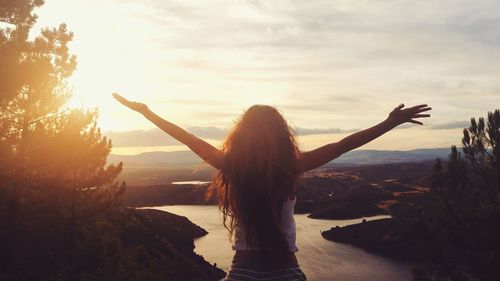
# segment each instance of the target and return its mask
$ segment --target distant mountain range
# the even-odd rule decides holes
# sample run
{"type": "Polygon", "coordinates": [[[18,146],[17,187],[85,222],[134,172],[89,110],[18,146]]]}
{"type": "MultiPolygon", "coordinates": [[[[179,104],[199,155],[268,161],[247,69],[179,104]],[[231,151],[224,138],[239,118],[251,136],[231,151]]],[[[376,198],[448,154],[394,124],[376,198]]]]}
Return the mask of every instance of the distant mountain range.
{"type": "MultiPolygon", "coordinates": [[[[356,150],[345,154],[329,163],[332,164],[342,164],[363,165],[392,163],[419,162],[433,160],[437,158],[447,159],[450,152],[450,148],[435,148],[433,149],[419,149],[406,151],[372,150],[356,150]]],[[[168,167],[187,167],[199,165],[203,162],[198,156],[191,151],[164,152],[159,151],[153,152],[147,152],[135,155],[117,155],[111,154],[108,158],[108,163],[116,163],[122,161],[129,167],[133,166],[168,167]]]]}
{"type": "Polygon", "coordinates": [[[357,150],[349,152],[332,161],[331,163],[354,164],[379,164],[392,163],[415,162],[420,162],[424,161],[435,160],[436,158],[447,159],[450,152],[450,148],[436,148],[432,149],[420,149],[405,151],[400,151],[396,150],[392,151],[386,150],[357,150]]]}

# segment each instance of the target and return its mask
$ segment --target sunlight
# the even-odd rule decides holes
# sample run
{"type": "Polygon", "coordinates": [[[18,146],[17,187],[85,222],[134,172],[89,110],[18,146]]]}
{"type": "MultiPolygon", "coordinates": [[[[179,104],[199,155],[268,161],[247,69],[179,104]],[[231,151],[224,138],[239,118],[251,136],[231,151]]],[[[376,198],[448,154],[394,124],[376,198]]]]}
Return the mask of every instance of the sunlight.
{"type": "Polygon", "coordinates": [[[138,118],[128,118],[125,123],[121,117],[132,116],[130,112],[125,113],[122,107],[111,97],[111,93],[117,91],[133,99],[147,99],[148,95],[161,93],[165,89],[154,81],[162,72],[157,63],[158,54],[154,49],[153,43],[155,30],[149,22],[129,15],[134,14],[148,13],[147,7],[139,3],[118,4],[112,1],[99,1],[98,9],[95,1],[56,1],[50,1],[37,12],[40,18],[37,27],[53,26],[63,22],[67,22],[68,28],[74,32],[75,37],[71,45],[72,52],[77,54],[78,66],[74,74],[68,81],[73,88],[74,95],[68,106],[90,108],[98,107],[101,113],[100,125],[104,130],[132,128],[148,124],[138,118]],[[110,18],[109,10],[115,11],[110,18]]]}
{"type": "MultiPolygon", "coordinates": [[[[169,145],[167,146],[127,146],[113,147],[111,154],[120,155],[134,155],[147,152],[157,152],[155,151],[165,152],[186,151],[190,149],[184,145],[169,145]]],[[[204,139],[209,143],[217,147],[221,145],[221,140],[204,139]]]]}
{"type": "Polygon", "coordinates": [[[491,0],[459,1],[327,1],[221,0],[203,1],[163,0],[0,0],[0,211],[0,279],[21,281],[72,280],[152,280],[229,280],[264,279],[385,281],[390,280],[497,280],[499,275],[500,245],[500,221],[500,109],[496,109],[500,93],[500,32],[500,3],[491,0]]]}
{"type": "MultiPolygon", "coordinates": [[[[127,131],[153,128],[152,124],[139,115],[124,108],[111,97],[111,92],[117,92],[129,99],[146,103],[154,111],[181,127],[204,126],[230,127],[243,110],[254,104],[275,105],[294,126],[308,128],[337,128],[348,130],[365,128],[382,120],[393,107],[403,101],[409,104],[429,103],[434,107],[433,116],[427,124],[462,121],[491,109],[497,98],[497,88],[493,78],[498,72],[492,58],[497,52],[486,45],[454,50],[456,57],[450,58],[449,46],[459,46],[461,37],[451,36],[439,32],[423,36],[418,33],[408,36],[391,26],[372,24],[373,15],[366,8],[359,10],[357,4],[341,3],[324,9],[301,6],[285,8],[282,4],[216,1],[216,5],[203,5],[197,2],[155,2],[102,0],[76,1],[52,0],[36,11],[39,17],[34,30],[66,22],[74,37],[70,51],[77,55],[78,67],[68,82],[75,94],[68,106],[100,109],[99,125],[103,131],[127,131]],[[366,33],[326,24],[329,10],[366,17],[366,33]],[[317,17],[319,21],[315,25],[301,20],[317,17]],[[487,71],[467,72],[474,69],[491,69],[487,71]],[[293,14],[287,9],[298,9],[299,13],[293,14]],[[420,51],[414,46],[427,46],[420,51]],[[481,100],[474,98],[481,93],[481,100]],[[472,62],[469,57],[478,58],[472,62]]],[[[380,150],[395,147],[415,148],[436,139],[423,137],[436,131],[424,127],[408,142],[398,143],[399,138],[394,137],[372,145],[380,150]]],[[[413,28],[422,18],[409,16],[406,20],[409,28],[413,28]]],[[[317,143],[310,137],[304,137],[304,147],[311,147],[317,143]]],[[[346,24],[358,26],[357,18],[345,17],[346,24]]],[[[444,142],[428,144],[435,147],[444,142]]]]}
{"type": "Polygon", "coordinates": [[[135,155],[140,154],[146,152],[157,152],[155,151],[166,152],[185,151],[187,150],[186,146],[182,145],[177,145],[179,146],[128,146],[116,147],[112,148],[112,154],[117,155],[135,155]]]}

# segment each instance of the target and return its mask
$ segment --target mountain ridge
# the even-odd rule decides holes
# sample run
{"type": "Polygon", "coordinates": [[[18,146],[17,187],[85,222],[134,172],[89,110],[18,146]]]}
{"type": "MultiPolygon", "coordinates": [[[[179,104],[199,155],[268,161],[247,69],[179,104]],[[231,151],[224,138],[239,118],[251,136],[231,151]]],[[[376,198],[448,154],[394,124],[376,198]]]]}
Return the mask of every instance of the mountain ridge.
{"type": "MultiPolygon", "coordinates": [[[[407,150],[357,150],[349,152],[328,163],[327,165],[336,164],[352,164],[357,165],[393,163],[413,162],[417,162],[433,160],[437,158],[446,159],[451,149],[450,148],[434,148],[407,150]]],[[[196,154],[189,150],[183,151],[166,152],[160,151],[145,152],[134,155],[128,155],[110,154],[108,157],[108,163],[116,163],[121,161],[125,163],[129,166],[192,166],[201,165],[203,162],[196,154]]]]}

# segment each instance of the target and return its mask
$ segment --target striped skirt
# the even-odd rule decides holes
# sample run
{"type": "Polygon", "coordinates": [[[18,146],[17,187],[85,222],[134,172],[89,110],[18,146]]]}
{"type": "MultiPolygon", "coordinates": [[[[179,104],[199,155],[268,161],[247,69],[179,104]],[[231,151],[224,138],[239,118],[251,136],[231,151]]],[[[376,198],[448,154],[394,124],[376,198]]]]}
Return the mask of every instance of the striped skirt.
{"type": "Polygon", "coordinates": [[[282,269],[270,271],[257,271],[246,268],[235,266],[233,265],[230,269],[224,281],[277,281],[306,281],[306,277],[299,266],[282,269]]]}
{"type": "Polygon", "coordinates": [[[233,259],[231,267],[224,281],[305,281],[306,277],[300,268],[294,253],[292,252],[258,252],[237,250],[233,259]]]}

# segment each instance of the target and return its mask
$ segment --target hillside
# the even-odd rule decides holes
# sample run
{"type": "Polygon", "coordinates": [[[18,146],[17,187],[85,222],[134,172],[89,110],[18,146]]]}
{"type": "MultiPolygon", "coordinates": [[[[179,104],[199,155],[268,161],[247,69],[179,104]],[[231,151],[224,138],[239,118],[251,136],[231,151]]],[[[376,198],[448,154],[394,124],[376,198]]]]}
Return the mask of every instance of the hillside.
{"type": "Polygon", "coordinates": [[[420,163],[408,163],[369,165],[335,169],[331,168],[318,169],[305,174],[298,191],[298,201],[296,207],[296,212],[303,213],[309,213],[311,218],[336,219],[349,219],[361,217],[386,214],[397,215],[414,212],[414,202],[425,196],[428,190],[428,180],[427,176],[431,171],[433,162],[422,162],[420,163]]]}
{"type": "Polygon", "coordinates": [[[421,228],[416,221],[409,219],[379,219],[381,220],[366,221],[362,223],[351,225],[344,227],[334,227],[329,230],[320,233],[325,239],[348,244],[365,249],[371,252],[400,260],[415,262],[420,261],[424,258],[423,250],[425,241],[423,241],[420,234],[421,228]]]}
{"type": "Polygon", "coordinates": [[[129,251],[142,252],[143,261],[149,263],[149,266],[154,267],[157,275],[163,276],[165,280],[197,280],[201,281],[218,280],[224,277],[225,273],[220,269],[206,262],[203,257],[194,253],[194,244],[193,239],[201,237],[207,234],[205,230],[198,226],[190,222],[187,218],[166,212],[162,211],[146,209],[129,209],[125,221],[119,220],[115,222],[120,230],[121,237],[124,242],[124,246],[129,251]]]}
{"type": "MultiPolygon", "coordinates": [[[[407,163],[367,165],[333,168],[326,167],[314,170],[304,174],[300,181],[297,196],[296,213],[309,213],[311,218],[334,219],[346,219],[385,214],[390,214],[394,216],[405,216],[417,212],[415,203],[425,201],[428,183],[427,177],[432,167],[432,162],[422,162],[420,163],[407,163]]],[[[214,201],[205,201],[205,196],[209,184],[196,185],[188,184],[155,184],[166,179],[175,180],[210,180],[210,173],[205,170],[205,177],[201,176],[197,177],[186,169],[166,169],[153,171],[162,177],[147,178],[147,181],[156,183],[151,185],[127,185],[125,195],[125,203],[130,206],[150,206],[183,204],[192,205],[214,204],[214,201]]],[[[145,180],[134,179],[134,175],[126,171],[123,176],[131,177],[134,184],[145,180]]]]}
{"type": "Polygon", "coordinates": [[[400,151],[396,150],[392,151],[380,150],[357,150],[351,151],[343,155],[331,162],[332,163],[357,164],[360,165],[377,164],[398,163],[419,162],[433,160],[437,158],[446,159],[449,153],[449,148],[436,148],[432,149],[420,149],[405,151],[400,151]]]}

